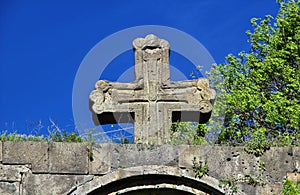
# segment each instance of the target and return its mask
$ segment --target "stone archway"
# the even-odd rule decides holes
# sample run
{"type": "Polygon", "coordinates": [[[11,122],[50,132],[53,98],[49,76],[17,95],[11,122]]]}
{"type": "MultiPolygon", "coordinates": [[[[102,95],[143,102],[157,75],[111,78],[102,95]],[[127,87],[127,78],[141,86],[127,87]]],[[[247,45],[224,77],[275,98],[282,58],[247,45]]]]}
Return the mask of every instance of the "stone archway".
{"type": "Polygon", "coordinates": [[[191,176],[191,172],[187,170],[183,170],[177,167],[161,166],[140,166],[138,167],[134,167],[122,169],[119,169],[103,176],[98,176],[89,182],[88,182],[69,193],[69,194],[76,195],[86,194],[91,195],[105,195],[109,194],[112,195],[116,194],[125,195],[144,195],[169,194],[174,195],[211,194],[218,195],[225,194],[222,189],[219,188],[219,181],[206,175],[200,179],[196,179],[191,176]]]}

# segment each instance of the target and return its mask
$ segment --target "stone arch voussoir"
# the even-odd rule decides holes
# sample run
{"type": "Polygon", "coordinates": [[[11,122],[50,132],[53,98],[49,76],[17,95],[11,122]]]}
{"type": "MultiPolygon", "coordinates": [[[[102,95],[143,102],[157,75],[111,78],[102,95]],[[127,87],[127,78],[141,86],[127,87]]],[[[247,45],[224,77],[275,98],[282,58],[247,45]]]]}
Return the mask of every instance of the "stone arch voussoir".
{"type": "Polygon", "coordinates": [[[141,166],[126,168],[120,168],[117,170],[102,176],[95,176],[92,180],[81,185],[70,191],[70,195],[78,195],[87,194],[91,195],[110,194],[110,195],[117,194],[122,194],[126,195],[135,194],[143,194],[142,191],[157,190],[167,191],[171,194],[225,194],[223,189],[219,188],[219,182],[217,179],[207,176],[202,177],[201,179],[197,179],[191,176],[189,172],[178,167],[151,165],[146,166],[141,166]]]}

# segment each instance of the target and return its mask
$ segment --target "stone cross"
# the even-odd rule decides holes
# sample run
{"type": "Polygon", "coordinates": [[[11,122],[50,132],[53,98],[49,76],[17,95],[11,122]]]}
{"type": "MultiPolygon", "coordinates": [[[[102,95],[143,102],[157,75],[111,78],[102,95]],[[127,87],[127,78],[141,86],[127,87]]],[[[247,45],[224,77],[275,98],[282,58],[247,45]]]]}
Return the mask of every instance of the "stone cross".
{"type": "Polygon", "coordinates": [[[170,138],[170,129],[172,122],[181,121],[193,121],[202,123],[206,123],[210,117],[215,97],[215,91],[209,88],[209,83],[207,79],[203,78],[196,80],[190,80],[175,82],[170,81],[170,70],[169,57],[170,49],[169,44],[166,40],[160,39],[154,35],[150,34],[144,38],[138,38],[133,41],[133,46],[135,53],[135,78],[133,82],[129,83],[110,82],[105,80],[100,80],[95,84],[95,88],[90,95],[90,108],[93,114],[93,119],[95,124],[106,124],[130,122],[134,124],[134,139],[135,143],[151,143],[162,144],[167,142],[170,138]]]}

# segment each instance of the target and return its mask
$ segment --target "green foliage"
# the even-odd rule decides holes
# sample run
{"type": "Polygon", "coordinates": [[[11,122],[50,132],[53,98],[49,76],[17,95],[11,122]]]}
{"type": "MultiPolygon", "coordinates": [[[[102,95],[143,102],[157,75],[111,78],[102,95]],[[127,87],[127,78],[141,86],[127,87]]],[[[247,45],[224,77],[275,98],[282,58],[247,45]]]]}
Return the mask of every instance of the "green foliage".
{"type": "Polygon", "coordinates": [[[220,180],[220,184],[226,187],[227,188],[229,188],[229,191],[225,194],[233,194],[237,193],[238,190],[237,185],[237,179],[233,178],[230,178],[226,179],[220,180]]]}
{"type": "Polygon", "coordinates": [[[259,184],[260,182],[258,178],[253,177],[249,175],[246,175],[244,179],[245,183],[247,183],[249,185],[255,186],[259,184]]]}
{"type": "MultiPolygon", "coordinates": [[[[250,175],[246,175],[238,178],[229,178],[221,180],[220,181],[221,186],[227,190],[226,194],[236,194],[238,191],[237,183],[245,183],[249,185],[254,186],[254,187],[258,185],[262,186],[266,183],[259,177],[255,177],[250,175]]],[[[262,166],[261,163],[260,166],[262,166]]],[[[264,167],[264,164],[263,165],[264,167]]]]}
{"type": "Polygon", "coordinates": [[[262,174],[266,171],[265,163],[263,161],[259,161],[259,169],[262,174]]]}
{"type": "Polygon", "coordinates": [[[251,153],[257,156],[261,156],[266,150],[270,148],[270,143],[267,136],[267,131],[265,128],[261,128],[256,131],[253,132],[250,139],[245,142],[245,151],[249,153],[251,153]]]}
{"type": "Polygon", "coordinates": [[[285,195],[300,195],[300,181],[298,181],[295,183],[294,183],[290,180],[287,179],[284,183],[283,185],[283,189],[282,194],[285,195]]]}
{"type": "Polygon", "coordinates": [[[247,31],[251,48],[250,52],[241,52],[236,56],[231,54],[227,56],[225,64],[214,65],[211,72],[209,73],[209,77],[217,91],[222,92],[226,101],[225,125],[222,130],[218,138],[220,143],[232,145],[245,145],[248,152],[260,155],[271,146],[294,145],[299,145],[300,131],[300,22],[300,5],[299,1],[288,0],[280,2],[280,10],[275,20],[272,16],[267,16],[263,19],[255,18],[251,20],[253,27],[253,31],[247,31]],[[223,84],[220,80],[224,80],[223,84]]]}
{"type": "Polygon", "coordinates": [[[130,142],[127,138],[124,138],[120,139],[120,144],[130,144],[130,142]]]}
{"type": "Polygon", "coordinates": [[[85,141],[84,138],[75,133],[70,133],[68,134],[65,130],[62,132],[59,130],[53,130],[55,131],[51,131],[49,136],[46,139],[46,140],[54,142],[81,142],[85,141]]]}
{"type": "Polygon", "coordinates": [[[45,137],[44,136],[32,135],[26,135],[18,134],[17,132],[13,133],[7,133],[5,130],[0,136],[0,141],[11,141],[15,142],[26,141],[47,142],[81,142],[85,141],[85,139],[75,133],[70,133],[68,134],[65,130],[62,134],[60,131],[52,132],[51,132],[49,136],[45,137]]]}
{"type": "Polygon", "coordinates": [[[87,130],[85,135],[86,135],[85,141],[86,140],[88,144],[87,145],[87,153],[90,160],[91,161],[95,160],[94,159],[93,147],[97,140],[97,136],[95,134],[95,128],[92,128],[87,130]]]}
{"type": "Polygon", "coordinates": [[[43,141],[46,139],[42,136],[36,136],[28,135],[30,136],[18,134],[15,132],[16,133],[12,133],[8,134],[5,130],[0,136],[0,141],[12,141],[16,142],[25,141],[36,141],[38,142],[43,141]]]}
{"type": "Polygon", "coordinates": [[[171,137],[169,143],[174,145],[181,144],[188,144],[199,145],[208,143],[205,136],[208,130],[208,128],[205,124],[201,124],[188,122],[177,122],[172,124],[171,129],[171,137]]]}
{"type": "Polygon", "coordinates": [[[200,158],[198,162],[196,157],[194,157],[193,162],[193,167],[192,167],[195,173],[195,178],[199,178],[199,179],[203,177],[204,175],[208,173],[208,167],[207,162],[202,162],[202,161],[200,158]]]}

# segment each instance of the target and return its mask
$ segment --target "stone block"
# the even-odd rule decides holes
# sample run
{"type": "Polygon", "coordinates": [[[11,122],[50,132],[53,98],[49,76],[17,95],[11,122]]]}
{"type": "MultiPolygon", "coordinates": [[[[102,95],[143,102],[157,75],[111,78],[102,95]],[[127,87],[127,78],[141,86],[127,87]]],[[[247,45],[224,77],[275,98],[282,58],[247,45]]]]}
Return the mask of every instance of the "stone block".
{"type": "Polygon", "coordinates": [[[236,178],[239,177],[239,178],[244,177],[251,176],[249,177],[255,178],[260,177],[260,176],[264,171],[263,163],[259,160],[261,159],[252,154],[248,154],[244,149],[243,147],[229,147],[230,151],[229,155],[226,158],[227,165],[231,165],[231,172],[235,174],[231,175],[236,178]]]}
{"type": "Polygon", "coordinates": [[[282,183],[272,183],[270,184],[266,184],[262,186],[259,187],[259,193],[256,194],[262,195],[260,194],[265,195],[277,195],[282,194],[282,183]]]}
{"type": "Polygon", "coordinates": [[[21,194],[19,190],[20,189],[20,185],[19,182],[5,182],[1,181],[0,184],[0,194],[3,195],[19,195],[21,194]]]}
{"type": "Polygon", "coordinates": [[[0,164],[0,181],[13,182],[20,182],[22,179],[22,174],[26,173],[30,171],[30,168],[28,166],[22,165],[6,165],[0,164]]]}
{"type": "Polygon", "coordinates": [[[145,165],[166,165],[170,166],[178,164],[178,151],[175,146],[163,145],[154,145],[136,144],[138,145],[128,144],[129,145],[123,144],[125,145],[115,145],[112,149],[112,166],[114,169],[130,167],[145,165]]]}
{"type": "Polygon", "coordinates": [[[3,142],[3,153],[2,160],[3,164],[31,164],[32,170],[34,172],[48,172],[48,143],[44,142],[33,142],[28,141],[24,142],[3,142]]]}
{"type": "Polygon", "coordinates": [[[257,188],[258,190],[257,186],[251,185],[249,185],[245,183],[237,183],[236,185],[237,189],[237,193],[235,194],[251,195],[261,195],[261,194],[257,192],[257,188]]]}
{"type": "Polygon", "coordinates": [[[204,160],[207,162],[209,174],[210,175],[216,178],[225,179],[238,177],[234,173],[235,168],[238,155],[236,153],[241,150],[238,148],[235,149],[238,151],[232,151],[232,147],[220,146],[210,146],[212,147],[207,147],[205,151],[204,152],[204,160]]]}
{"type": "Polygon", "coordinates": [[[187,169],[189,169],[193,167],[193,161],[196,156],[196,161],[202,160],[200,161],[205,161],[206,159],[206,153],[210,151],[212,147],[210,146],[205,146],[181,145],[176,147],[178,147],[179,162],[178,163],[179,167],[187,169]]]}
{"type": "Polygon", "coordinates": [[[111,155],[111,144],[102,144],[100,145],[96,145],[92,147],[92,155],[89,161],[89,174],[104,174],[108,173],[111,169],[111,160],[112,162],[111,155]]]}
{"type": "Polygon", "coordinates": [[[231,157],[234,167],[234,172],[238,173],[234,175],[240,174],[243,176],[241,177],[250,176],[253,178],[259,178],[264,171],[264,164],[260,159],[260,158],[252,154],[248,154],[247,151],[246,153],[242,147],[231,147],[231,157]]]}
{"type": "Polygon", "coordinates": [[[72,143],[58,142],[54,142],[49,144],[49,172],[52,173],[62,173],[83,174],[87,174],[88,172],[88,159],[87,144],[85,143],[72,143]]]}
{"type": "Polygon", "coordinates": [[[223,179],[243,177],[247,175],[258,176],[259,166],[259,159],[252,155],[247,154],[241,147],[211,146],[193,146],[183,145],[179,147],[179,167],[187,169],[192,169],[193,163],[194,158],[196,158],[196,164],[200,161],[207,162],[209,175],[218,178],[223,179]]]}
{"type": "MultiPolygon", "coordinates": [[[[156,147],[149,147],[150,150],[149,151],[147,145],[146,147],[140,144],[141,145],[137,145],[137,148],[139,152],[139,155],[142,156],[145,163],[142,164],[145,165],[160,165],[173,166],[178,164],[178,151],[176,147],[172,146],[165,145],[161,145],[156,147]]],[[[139,162],[142,163],[142,161],[139,162]]]]}
{"type": "Polygon", "coordinates": [[[293,162],[295,170],[293,171],[300,172],[300,147],[294,147],[292,148],[293,162]]]}
{"type": "Polygon", "coordinates": [[[77,187],[77,185],[80,185],[91,180],[89,176],[79,175],[57,175],[45,174],[41,174],[35,175],[31,174],[26,176],[22,184],[23,188],[23,194],[26,195],[51,195],[55,194],[56,195],[69,194],[73,189],[77,187]]]}
{"type": "Polygon", "coordinates": [[[264,153],[265,154],[261,157],[261,161],[265,163],[265,167],[266,171],[264,176],[268,182],[273,183],[282,183],[284,179],[284,178],[288,172],[293,172],[295,168],[293,162],[293,157],[292,148],[290,147],[272,147],[264,153]]]}

